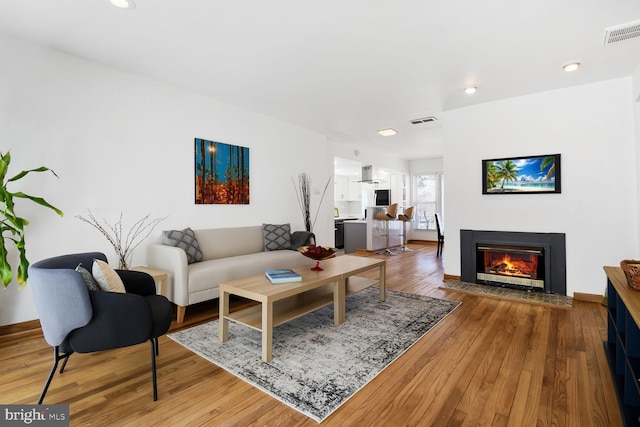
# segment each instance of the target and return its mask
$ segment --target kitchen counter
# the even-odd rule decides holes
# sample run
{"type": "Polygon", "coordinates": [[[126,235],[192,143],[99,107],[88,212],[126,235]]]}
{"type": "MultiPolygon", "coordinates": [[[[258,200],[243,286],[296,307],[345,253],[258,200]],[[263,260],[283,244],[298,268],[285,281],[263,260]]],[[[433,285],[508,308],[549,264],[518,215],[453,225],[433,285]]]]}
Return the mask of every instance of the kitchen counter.
{"type": "Polygon", "coordinates": [[[377,213],[386,211],[386,207],[367,207],[367,220],[360,219],[345,221],[342,223],[344,230],[344,234],[343,243],[346,254],[354,252],[358,249],[362,249],[370,251],[378,251],[386,248],[387,242],[386,237],[388,225],[389,239],[389,247],[393,247],[400,246],[401,242],[401,221],[393,220],[388,222],[373,219],[377,213]]]}
{"type": "Polygon", "coordinates": [[[367,228],[366,221],[362,220],[356,220],[352,221],[348,221],[344,223],[344,248],[345,254],[354,253],[358,249],[366,249],[367,245],[367,228]]]}

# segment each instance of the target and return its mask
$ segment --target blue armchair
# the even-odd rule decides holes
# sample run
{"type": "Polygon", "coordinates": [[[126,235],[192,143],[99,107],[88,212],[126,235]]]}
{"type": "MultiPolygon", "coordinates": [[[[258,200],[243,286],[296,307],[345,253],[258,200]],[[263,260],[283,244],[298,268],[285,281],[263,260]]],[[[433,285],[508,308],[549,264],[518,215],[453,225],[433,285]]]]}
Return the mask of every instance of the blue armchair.
{"type": "Polygon", "coordinates": [[[158,337],[166,333],[171,323],[172,311],[170,303],[164,296],[156,295],[155,283],[152,277],[144,272],[116,270],[125,285],[126,293],[88,290],[82,277],[75,269],[80,263],[90,271],[95,258],[107,262],[106,256],[99,251],[59,256],[34,263],[29,268],[29,281],[45,339],[54,349],[54,362],[40,397],[38,404],[42,403],[60,361],[64,361],[59,372],[62,374],[70,357],[74,352],[87,353],[130,346],[149,341],[151,346],[153,397],[157,401],[156,357],[159,353],[158,337]]]}

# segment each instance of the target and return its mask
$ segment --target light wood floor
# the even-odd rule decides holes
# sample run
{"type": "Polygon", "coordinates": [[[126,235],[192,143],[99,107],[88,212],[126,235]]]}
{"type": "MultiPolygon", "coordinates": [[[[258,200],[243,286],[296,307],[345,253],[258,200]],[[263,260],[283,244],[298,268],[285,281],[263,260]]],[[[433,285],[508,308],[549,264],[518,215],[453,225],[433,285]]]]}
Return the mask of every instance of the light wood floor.
{"type": "MultiPolygon", "coordinates": [[[[462,305],[321,424],[329,426],[582,426],[621,426],[622,422],[603,346],[606,335],[606,310],[601,304],[575,301],[574,308],[569,310],[489,298],[438,289],[443,277],[442,259],[435,256],[435,244],[410,244],[416,251],[388,257],[387,282],[390,289],[461,301],[462,305]]],[[[151,400],[150,351],[148,344],[93,354],[72,356],[64,374],[56,374],[44,403],[70,403],[71,425],[125,426],[313,426],[317,423],[187,350],[166,337],[161,337],[158,364],[159,401],[151,400]]],[[[5,334],[0,337],[0,404],[35,403],[50,368],[52,352],[38,331],[4,327],[5,334]]],[[[186,326],[217,318],[217,306],[211,302],[187,310],[186,326]]],[[[593,280],[606,280],[604,275],[593,280]]]]}

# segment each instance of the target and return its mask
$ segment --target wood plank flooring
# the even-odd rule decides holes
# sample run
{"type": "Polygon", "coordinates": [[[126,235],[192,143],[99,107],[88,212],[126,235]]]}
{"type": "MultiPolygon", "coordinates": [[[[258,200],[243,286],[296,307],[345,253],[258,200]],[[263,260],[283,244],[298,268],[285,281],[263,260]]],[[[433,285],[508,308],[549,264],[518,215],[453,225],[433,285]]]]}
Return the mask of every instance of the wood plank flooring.
{"type": "MultiPolygon", "coordinates": [[[[438,289],[443,277],[442,257],[435,257],[435,243],[410,243],[414,251],[387,257],[387,287],[391,289],[459,301],[463,304],[321,424],[330,426],[622,426],[622,421],[603,347],[606,336],[606,309],[598,303],[575,301],[573,310],[502,300],[438,289]]],[[[317,423],[182,347],[166,337],[161,337],[158,364],[159,401],[152,401],[149,344],[92,354],[72,356],[64,374],[56,374],[45,401],[49,404],[70,403],[71,425],[131,426],[313,426],[317,423]]],[[[52,362],[52,349],[46,345],[39,330],[4,329],[12,332],[0,336],[0,404],[36,403],[52,362]]],[[[187,310],[185,327],[217,318],[217,300],[187,310]]],[[[238,299],[235,306],[246,304],[238,299]]],[[[604,275],[593,280],[606,280],[604,275]]]]}

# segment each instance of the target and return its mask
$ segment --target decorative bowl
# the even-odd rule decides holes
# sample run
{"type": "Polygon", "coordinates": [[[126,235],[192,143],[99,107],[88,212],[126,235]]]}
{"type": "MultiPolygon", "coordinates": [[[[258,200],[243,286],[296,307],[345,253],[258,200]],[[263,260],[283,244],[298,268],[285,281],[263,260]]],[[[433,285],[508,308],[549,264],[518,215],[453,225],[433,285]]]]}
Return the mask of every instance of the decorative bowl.
{"type": "Polygon", "coordinates": [[[323,271],[319,264],[319,261],[334,257],[336,252],[337,251],[333,248],[328,247],[326,246],[310,245],[308,246],[303,246],[298,248],[298,251],[307,257],[315,260],[317,264],[310,270],[317,271],[323,271]]]}

